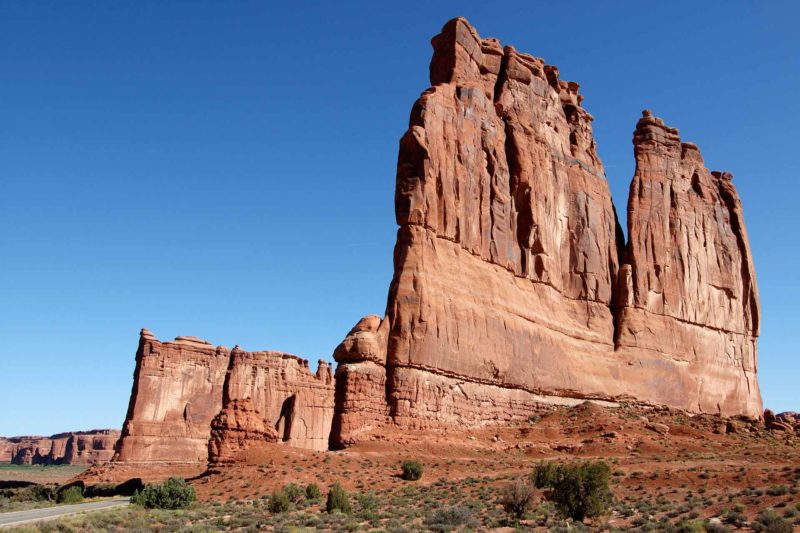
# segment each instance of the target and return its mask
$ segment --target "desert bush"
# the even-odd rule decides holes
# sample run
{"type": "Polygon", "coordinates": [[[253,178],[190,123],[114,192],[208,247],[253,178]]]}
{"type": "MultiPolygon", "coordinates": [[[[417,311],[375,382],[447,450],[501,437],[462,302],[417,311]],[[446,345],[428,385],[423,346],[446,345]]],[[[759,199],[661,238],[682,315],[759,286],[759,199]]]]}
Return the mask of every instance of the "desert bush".
{"type": "Polygon", "coordinates": [[[292,483],[284,486],[283,491],[286,495],[291,503],[298,506],[304,502],[305,498],[305,490],[301,487],[297,485],[292,483]]]}
{"type": "Polygon", "coordinates": [[[423,472],[423,468],[422,464],[418,461],[414,460],[405,460],[401,466],[401,478],[405,480],[414,481],[419,480],[422,476],[423,472]]]}
{"type": "Polygon", "coordinates": [[[754,532],[759,533],[791,533],[793,528],[791,523],[777,515],[773,509],[765,509],[758,515],[756,520],[750,525],[754,532]]]}
{"type": "Polygon", "coordinates": [[[275,514],[287,512],[291,509],[292,504],[285,490],[281,489],[280,490],[276,489],[272,493],[269,498],[267,506],[268,510],[272,513],[275,514]]]}
{"type": "Polygon", "coordinates": [[[322,495],[318,485],[315,483],[311,483],[305,487],[305,495],[307,500],[314,502],[321,500],[322,495]]]}
{"type": "Polygon", "coordinates": [[[785,495],[790,491],[786,485],[774,485],[769,487],[766,491],[768,495],[773,496],[780,496],[785,495]]]}
{"type": "Polygon", "coordinates": [[[83,501],[83,492],[80,486],[73,486],[65,489],[59,492],[57,496],[57,502],[61,504],[70,504],[79,503],[83,501]]]}
{"type": "Polygon", "coordinates": [[[154,483],[146,484],[142,491],[136,491],[131,498],[131,502],[137,505],[150,509],[180,509],[188,507],[190,503],[196,500],[196,494],[194,488],[181,478],[171,477],[162,484],[154,483]]]}
{"type": "Polygon", "coordinates": [[[501,494],[499,502],[503,506],[504,510],[513,516],[516,520],[520,520],[529,511],[533,504],[535,489],[531,484],[522,479],[517,479],[505,487],[501,494]]]}
{"type": "Polygon", "coordinates": [[[472,512],[469,508],[461,506],[447,506],[435,510],[428,514],[424,519],[424,523],[430,530],[444,533],[452,530],[459,526],[465,526],[468,528],[473,528],[477,527],[477,523],[473,516],[472,512]]]}
{"type": "Polygon", "coordinates": [[[537,465],[532,476],[535,486],[544,490],[545,496],[556,505],[557,509],[564,515],[579,521],[587,517],[594,517],[604,515],[612,502],[613,496],[609,488],[610,468],[603,460],[576,464],[557,464],[550,462],[544,462],[537,465]]]}
{"type": "Polygon", "coordinates": [[[366,511],[374,511],[378,506],[378,500],[373,492],[371,491],[365,493],[357,494],[356,498],[361,508],[366,511]]]}
{"type": "Polygon", "coordinates": [[[326,510],[329,513],[333,513],[337,511],[348,515],[352,512],[349,500],[349,497],[347,493],[337,481],[331,487],[327,495],[326,510]]]}

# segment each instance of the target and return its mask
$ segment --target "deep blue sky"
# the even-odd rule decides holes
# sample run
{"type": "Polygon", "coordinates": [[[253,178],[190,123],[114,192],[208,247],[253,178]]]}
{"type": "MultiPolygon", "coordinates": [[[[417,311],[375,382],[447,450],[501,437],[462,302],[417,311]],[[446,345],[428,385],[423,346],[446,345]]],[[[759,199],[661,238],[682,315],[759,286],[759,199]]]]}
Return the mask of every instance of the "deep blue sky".
{"type": "Polygon", "coordinates": [[[766,405],[777,410],[799,410],[798,305],[798,87],[800,83],[800,2],[506,2],[402,2],[391,8],[375,2],[0,2],[0,414],[0,436],[121,426],[128,401],[139,328],[146,326],[162,339],[195,334],[218,344],[289,351],[313,360],[327,357],[361,315],[384,312],[394,240],[393,193],[397,148],[415,98],[428,86],[429,40],[450,17],[465,15],[480,31],[559,66],[562,78],[580,82],[618,210],[623,213],[633,166],[631,134],[642,109],[648,107],[700,146],[709,168],[731,170],[743,201],[758,277],[763,315],[759,377],[766,405]]]}

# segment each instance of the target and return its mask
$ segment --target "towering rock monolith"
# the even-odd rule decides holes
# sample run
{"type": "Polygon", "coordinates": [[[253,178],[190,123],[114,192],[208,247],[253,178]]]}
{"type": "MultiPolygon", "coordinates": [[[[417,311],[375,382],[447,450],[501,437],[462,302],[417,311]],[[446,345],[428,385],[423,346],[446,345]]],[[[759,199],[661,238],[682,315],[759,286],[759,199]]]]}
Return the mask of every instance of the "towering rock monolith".
{"type": "Polygon", "coordinates": [[[638,165],[629,211],[631,243],[625,246],[591,128],[592,116],[582,107],[578,84],[561,80],[557,68],[493,39],[484,39],[462,18],[450,20],[432,41],[431,84],[413,106],[408,130],[400,141],[396,189],[396,218],[399,226],[386,316],[363,318],[336,351],[337,402],[331,446],[347,446],[374,427],[389,423],[410,428],[452,424],[472,425],[524,416],[542,402],[568,403],[587,398],[610,401],[632,399],[693,410],[759,416],[760,397],[755,379],[755,340],[758,316],[754,277],[738,198],[727,177],[706,172],[696,148],[667,137],[677,135],[650,116],[641,121],[634,139],[638,165]],[[664,212],[653,212],[642,190],[652,184],[685,179],[687,186],[674,188],[683,196],[661,196],[664,212]],[[697,233],[673,255],[668,244],[690,230],[697,233]],[[700,201],[689,195],[698,181],[708,190],[700,201]],[[671,295],[659,304],[652,295],[663,287],[671,295]],[[685,216],[685,226],[668,227],[668,221],[685,216]],[[657,336],[679,336],[662,340],[664,347],[655,348],[657,336]],[[648,230],[656,218],[666,229],[648,230]],[[671,263],[669,275],[653,273],[671,263]],[[625,262],[620,275],[621,249],[625,262]]]}

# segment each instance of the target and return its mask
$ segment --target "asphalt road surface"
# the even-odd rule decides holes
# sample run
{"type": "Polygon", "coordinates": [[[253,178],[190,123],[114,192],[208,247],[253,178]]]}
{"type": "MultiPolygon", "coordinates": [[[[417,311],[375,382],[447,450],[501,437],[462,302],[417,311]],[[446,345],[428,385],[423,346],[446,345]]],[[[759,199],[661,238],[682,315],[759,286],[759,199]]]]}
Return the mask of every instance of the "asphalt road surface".
{"type": "Polygon", "coordinates": [[[107,500],[78,504],[65,505],[22,511],[0,513],[0,528],[19,526],[39,521],[55,519],[71,515],[87,512],[91,512],[129,505],[129,498],[116,498],[118,499],[107,500]]]}

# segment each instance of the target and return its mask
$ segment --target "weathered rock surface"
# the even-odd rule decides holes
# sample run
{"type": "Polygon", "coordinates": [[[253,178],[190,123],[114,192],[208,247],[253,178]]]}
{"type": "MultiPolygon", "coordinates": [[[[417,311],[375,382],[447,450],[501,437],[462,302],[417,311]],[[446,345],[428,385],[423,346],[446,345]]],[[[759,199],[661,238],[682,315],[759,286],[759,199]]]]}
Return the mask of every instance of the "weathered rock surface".
{"type": "Polygon", "coordinates": [[[274,426],[267,422],[262,414],[255,409],[251,400],[249,398],[242,400],[230,400],[211,423],[211,437],[209,441],[209,461],[213,463],[222,463],[235,462],[242,459],[243,454],[251,447],[266,443],[274,443],[278,441],[278,434],[274,426]]]}
{"type": "Polygon", "coordinates": [[[193,337],[177,337],[174,342],[159,342],[149,330],[143,329],[140,335],[132,393],[115,460],[121,462],[201,462],[207,460],[211,421],[222,408],[222,391],[230,357],[230,350],[193,337]]]}
{"type": "Polygon", "coordinates": [[[141,333],[131,399],[115,461],[131,463],[140,462],[206,462],[212,449],[216,459],[223,461],[247,447],[244,441],[251,437],[257,442],[272,431],[278,436],[275,440],[294,446],[313,449],[326,449],[333,413],[333,379],[330,367],[322,360],[315,375],[310,372],[307,361],[291,355],[278,352],[246,352],[237,347],[231,350],[194,337],[177,337],[174,342],[160,342],[144,328],[141,333]],[[212,420],[215,433],[212,443],[212,420]]]}
{"type": "Polygon", "coordinates": [[[114,453],[115,445],[120,435],[118,430],[103,429],[96,430],[60,433],[48,437],[38,436],[25,436],[0,438],[0,461],[7,461],[17,464],[92,464],[104,462],[110,460],[114,453]]]}
{"type": "Polygon", "coordinates": [[[708,172],[698,149],[694,144],[681,142],[677,132],[646,110],[637,125],[633,140],[637,166],[630,192],[628,207],[629,240],[625,249],[617,299],[619,307],[616,345],[618,354],[645,364],[663,366],[663,360],[676,367],[657,383],[653,400],[698,411],[758,415],[761,410],[761,399],[756,376],[756,341],[759,331],[759,305],[753,264],[740,201],[728,172],[708,172]]]}
{"type": "Polygon", "coordinates": [[[396,216],[399,227],[386,318],[363,318],[336,350],[336,411],[331,446],[347,446],[372,427],[390,422],[405,427],[454,424],[475,425],[527,415],[538,403],[590,398],[605,400],[632,399],[695,411],[760,416],[761,400],[755,375],[758,298],[740,202],[727,174],[707,172],[696,147],[679,141],[676,132],[649,115],[640,121],[633,139],[637,163],[628,212],[630,243],[624,242],[591,131],[592,116],[582,108],[578,84],[560,80],[558,69],[493,39],[482,39],[463,18],[450,21],[432,41],[431,85],[413,106],[408,130],[399,143],[396,192],[396,216]]]}
{"type": "Polygon", "coordinates": [[[223,408],[231,401],[251,400],[254,407],[276,430],[280,441],[295,447],[318,450],[326,450],[333,416],[333,374],[327,362],[320,360],[315,374],[310,373],[308,361],[292,355],[279,352],[246,352],[236,347],[231,354],[230,367],[226,376],[223,408]]]}

